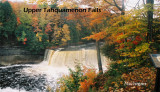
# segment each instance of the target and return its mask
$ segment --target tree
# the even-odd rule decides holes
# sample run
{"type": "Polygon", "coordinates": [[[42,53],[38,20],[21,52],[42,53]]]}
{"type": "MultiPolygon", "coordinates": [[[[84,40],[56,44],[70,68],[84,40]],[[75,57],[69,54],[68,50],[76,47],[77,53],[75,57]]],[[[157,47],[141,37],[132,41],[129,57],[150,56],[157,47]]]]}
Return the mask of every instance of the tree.
{"type": "Polygon", "coordinates": [[[16,17],[11,6],[8,1],[5,2],[0,2],[0,8],[1,6],[0,11],[1,12],[0,15],[1,18],[0,23],[0,35],[1,33],[0,38],[1,39],[3,39],[3,41],[1,40],[2,44],[5,39],[6,40],[8,40],[4,42],[9,42],[13,41],[15,37],[14,32],[16,28],[17,24],[16,17]]]}
{"type": "Polygon", "coordinates": [[[108,11],[104,11],[99,13],[96,12],[90,13],[90,17],[89,15],[88,18],[89,23],[88,28],[90,28],[92,31],[93,32],[92,35],[89,36],[82,39],[89,39],[87,40],[92,39],[96,41],[97,58],[98,62],[99,72],[103,73],[102,64],[101,60],[100,51],[99,41],[105,38],[106,32],[104,30],[105,25],[103,24],[105,24],[104,21],[105,23],[104,19],[105,21],[108,15],[109,17],[111,13],[108,11]]]}
{"type": "Polygon", "coordinates": [[[153,29],[152,25],[153,27],[153,10],[154,0],[146,0],[147,8],[148,9],[147,14],[148,28],[147,26],[148,29],[147,40],[152,42],[153,29]]]}
{"type": "Polygon", "coordinates": [[[131,11],[126,13],[125,15],[121,16],[114,17],[112,20],[111,18],[108,24],[111,24],[106,28],[107,30],[108,39],[112,39],[113,43],[111,44],[115,44],[115,53],[119,53],[120,56],[122,61],[121,63],[127,64],[125,65],[129,67],[140,65],[147,63],[144,61],[147,61],[148,55],[147,55],[150,51],[150,43],[147,42],[145,38],[146,38],[147,34],[147,23],[145,20],[144,22],[145,16],[142,15],[145,13],[145,8],[134,11],[132,9],[131,11]],[[120,25],[123,23],[125,23],[125,25],[120,25]]]}
{"type": "Polygon", "coordinates": [[[125,0],[117,0],[119,1],[113,0],[105,0],[105,2],[107,2],[110,6],[114,6],[112,10],[113,11],[116,13],[115,11],[118,9],[119,11],[117,12],[121,11],[121,15],[124,15],[125,13],[125,5],[124,4],[125,0]],[[121,8],[120,6],[121,4],[121,8]],[[118,3],[117,4],[117,2],[118,2],[118,3]],[[116,7],[116,8],[115,9],[115,7],[116,7]]]}
{"type": "Polygon", "coordinates": [[[108,7],[108,5],[103,5],[103,3],[99,4],[100,3],[94,3],[99,1],[91,0],[89,1],[83,0],[80,3],[80,4],[84,4],[90,6],[88,7],[93,7],[91,8],[93,12],[88,12],[82,13],[84,14],[80,13],[82,14],[78,13],[69,13],[69,18],[67,19],[76,20],[77,22],[77,27],[79,30],[79,23],[82,29],[83,25],[85,27],[92,32],[92,35],[82,38],[85,39],[91,40],[89,39],[95,40],[97,53],[97,58],[99,70],[102,74],[103,72],[101,60],[100,53],[99,41],[103,39],[104,39],[105,36],[104,35],[106,34],[104,30],[103,30],[105,26],[105,21],[108,15],[109,16],[111,15],[110,11],[105,7],[108,7]],[[102,10],[106,10],[102,12],[94,12],[95,11],[93,10],[98,8],[102,10]]]}

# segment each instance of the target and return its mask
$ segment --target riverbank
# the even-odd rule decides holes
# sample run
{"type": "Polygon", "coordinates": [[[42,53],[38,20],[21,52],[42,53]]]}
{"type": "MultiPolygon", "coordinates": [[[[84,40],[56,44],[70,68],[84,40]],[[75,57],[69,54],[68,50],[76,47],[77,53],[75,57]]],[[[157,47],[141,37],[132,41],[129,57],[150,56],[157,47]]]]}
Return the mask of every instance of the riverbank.
{"type": "Polygon", "coordinates": [[[43,52],[36,54],[33,53],[28,51],[23,48],[18,46],[11,47],[3,46],[5,47],[0,47],[0,66],[4,66],[18,64],[35,64],[39,63],[43,61],[44,53],[45,52],[43,52]]]}

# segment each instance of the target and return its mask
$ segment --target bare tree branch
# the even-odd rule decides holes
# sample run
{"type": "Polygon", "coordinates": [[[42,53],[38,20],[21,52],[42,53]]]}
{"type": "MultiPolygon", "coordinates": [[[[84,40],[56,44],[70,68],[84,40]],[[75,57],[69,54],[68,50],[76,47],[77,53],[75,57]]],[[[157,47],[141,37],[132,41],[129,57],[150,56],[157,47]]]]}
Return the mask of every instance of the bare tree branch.
{"type": "Polygon", "coordinates": [[[116,7],[121,11],[122,11],[124,10],[120,7],[118,5],[115,0],[113,0],[116,7]]]}
{"type": "Polygon", "coordinates": [[[136,4],[134,8],[137,8],[135,7],[139,4],[140,0],[136,3],[136,4]]]}
{"type": "Polygon", "coordinates": [[[116,6],[115,5],[111,3],[106,0],[103,0],[112,6],[116,6]]]}

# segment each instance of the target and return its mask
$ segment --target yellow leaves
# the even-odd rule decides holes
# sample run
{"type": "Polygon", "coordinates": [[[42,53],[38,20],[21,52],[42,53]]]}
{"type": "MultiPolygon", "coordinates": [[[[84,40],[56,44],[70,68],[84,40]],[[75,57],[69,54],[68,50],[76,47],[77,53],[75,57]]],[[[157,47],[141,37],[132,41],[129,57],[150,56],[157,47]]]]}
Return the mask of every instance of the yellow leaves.
{"type": "Polygon", "coordinates": [[[149,44],[145,43],[145,39],[144,39],[146,35],[145,34],[147,30],[147,26],[145,22],[143,20],[142,22],[142,17],[140,17],[140,15],[135,12],[129,12],[131,13],[127,13],[124,15],[119,16],[115,17],[109,21],[110,27],[109,27],[106,29],[108,34],[107,39],[111,38],[111,37],[115,39],[111,40],[109,40],[113,42],[113,44],[116,44],[116,48],[115,48],[118,53],[120,53],[120,56],[132,58],[135,57],[139,57],[143,55],[143,54],[148,52],[149,50],[149,44]]]}
{"type": "Polygon", "coordinates": [[[57,39],[61,39],[61,40],[63,43],[64,45],[69,39],[70,41],[70,32],[69,27],[66,23],[65,25],[64,23],[63,28],[59,28],[56,24],[56,26],[54,26],[54,30],[55,30],[53,35],[54,39],[52,40],[56,41],[57,39]]]}
{"type": "Polygon", "coordinates": [[[76,26],[76,27],[79,32],[81,30],[81,26],[78,22],[76,26]]]}
{"type": "Polygon", "coordinates": [[[117,82],[111,82],[111,85],[114,85],[115,88],[118,88],[119,86],[117,82]]]}
{"type": "Polygon", "coordinates": [[[120,81],[121,86],[123,83],[123,81],[120,81]]]}
{"type": "Polygon", "coordinates": [[[39,41],[41,42],[42,41],[42,37],[39,37],[39,41]]]}
{"type": "Polygon", "coordinates": [[[131,54],[129,53],[123,52],[125,53],[121,53],[120,56],[125,56],[123,57],[128,56],[131,54]]]}
{"type": "Polygon", "coordinates": [[[63,38],[62,37],[62,42],[67,42],[67,40],[63,38]]]}
{"type": "Polygon", "coordinates": [[[42,35],[44,34],[40,33],[38,33],[37,32],[36,37],[39,39],[37,40],[41,42],[42,40],[42,35]]]}
{"type": "Polygon", "coordinates": [[[63,27],[63,31],[62,31],[64,35],[62,39],[63,42],[67,42],[65,41],[70,40],[70,35],[69,26],[66,24],[64,24],[63,27]]]}
{"type": "Polygon", "coordinates": [[[138,65],[136,62],[132,62],[134,63],[130,63],[129,62],[128,67],[132,67],[138,65]]]}
{"type": "Polygon", "coordinates": [[[141,45],[136,47],[135,50],[136,52],[143,53],[147,51],[148,49],[149,51],[149,48],[150,44],[148,43],[142,43],[141,45]]]}
{"type": "Polygon", "coordinates": [[[37,32],[36,37],[38,37],[39,36],[37,32]]]}

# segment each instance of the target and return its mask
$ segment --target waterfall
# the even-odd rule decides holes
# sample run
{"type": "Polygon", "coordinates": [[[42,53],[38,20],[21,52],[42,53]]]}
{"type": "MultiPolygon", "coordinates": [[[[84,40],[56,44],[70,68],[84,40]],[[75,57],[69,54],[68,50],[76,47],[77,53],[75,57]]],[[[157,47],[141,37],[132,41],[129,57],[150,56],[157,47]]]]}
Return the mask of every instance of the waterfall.
{"type": "MultiPolygon", "coordinates": [[[[7,92],[5,91],[12,92],[28,92],[26,91],[33,92],[46,92],[46,91],[48,87],[52,88],[52,89],[54,92],[59,85],[57,84],[57,80],[64,75],[68,75],[69,73],[68,67],[74,69],[74,66],[78,63],[79,63],[83,66],[85,66],[89,68],[96,68],[98,71],[98,64],[95,44],[91,43],[88,43],[90,44],[86,44],[77,46],[69,46],[66,48],[60,48],[56,50],[46,49],[43,62],[39,64],[28,64],[14,65],[10,66],[0,67],[0,72],[1,76],[0,81],[1,83],[0,88],[0,92],[7,92]]],[[[109,61],[110,60],[106,58],[101,54],[102,63],[103,67],[103,70],[106,70],[106,66],[109,61]]]]}
{"type": "MultiPolygon", "coordinates": [[[[45,53],[48,55],[45,55],[44,59],[45,59],[44,61],[48,62],[48,65],[54,67],[67,67],[72,68],[74,67],[76,63],[80,63],[83,67],[84,66],[91,68],[97,68],[98,70],[98,66],[97,55],[96,49],[94,45],[89,46],[87,45],[82,45],[78,46],[70,46],[70,47],[59,50],[51,50],[47,49],[45,53]]],[[[103,67],[106,68],[107,62],[108,61],[106,57],[101,54],[101,58],[103,67]]]]}

